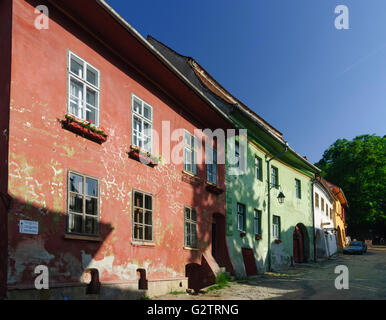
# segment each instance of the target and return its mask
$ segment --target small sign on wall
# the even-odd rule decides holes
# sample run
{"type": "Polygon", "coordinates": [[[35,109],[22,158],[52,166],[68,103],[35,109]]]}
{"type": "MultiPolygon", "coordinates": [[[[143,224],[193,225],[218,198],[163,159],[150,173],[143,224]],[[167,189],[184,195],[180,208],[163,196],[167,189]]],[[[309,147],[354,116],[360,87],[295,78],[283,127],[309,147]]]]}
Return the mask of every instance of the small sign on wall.
{"type": "Polygon", "coordinates": [[[38,233],[38,223],[37,221],[21,220],[19,222],[19,232],[25,234],[30,234],[37,235],[38,233]]]}

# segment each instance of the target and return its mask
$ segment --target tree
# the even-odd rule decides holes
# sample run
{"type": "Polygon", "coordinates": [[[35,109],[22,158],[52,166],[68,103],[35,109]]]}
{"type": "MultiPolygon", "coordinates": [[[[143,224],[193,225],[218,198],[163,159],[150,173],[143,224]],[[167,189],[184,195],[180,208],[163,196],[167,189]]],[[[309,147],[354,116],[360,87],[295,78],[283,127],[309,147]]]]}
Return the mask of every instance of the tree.
{"type": "Polygon", "coordinates": [[[376,230],[385,236],[386,224],[386,135],[382,137],[374,135],[363,135],[355,137],[351,142],[345,139],[339,139],[325,151],[321,160],[315,165],[322,170],[322,174],[325,178],[343,189],[349,205],[349,213],[347,216],[347,221],[350,231],[357,234],[369,229],[376,230]]]}

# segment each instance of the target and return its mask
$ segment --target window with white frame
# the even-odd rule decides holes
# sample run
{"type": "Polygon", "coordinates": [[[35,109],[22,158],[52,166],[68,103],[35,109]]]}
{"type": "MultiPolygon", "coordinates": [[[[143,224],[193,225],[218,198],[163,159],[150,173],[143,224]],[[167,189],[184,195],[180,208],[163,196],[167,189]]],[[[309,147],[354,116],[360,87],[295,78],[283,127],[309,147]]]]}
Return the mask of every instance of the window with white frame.
{"type": "Polygon", "coordinates": [[[278,240],[280,239],[280,217],[274,215],[273,218],[273,239],[278,240]]]}
{"type": "Polygon", "coordinates": [[[245,231],[246,208],[245,205],[238,203],[237,206],[237,227],[239,231],[245,231]]]}
{"type": "Polygon", "coordinates": [[[139,191],[133,191],[133,236],[134,240],[145,241],[153,241],[153,197],[149,194],[139,191]]]}
{"type": "Polygon", "coordinates": [[[207,155],[206,159],[207,163],[206,165],[207,171],[207,181],[214,184],[217,184],[217,150],[208,147],[207,150],[207,155]],[[209,155],[211,154],[212,156],[209,155]],[[208,163],[211,162],[213,163],[208,163]]]}
{"type": "Polygon", "coordinates": [[[78,173],[70,172],[68,174],[68,207],[67,211],[68,221],[68,228],[66,232],[83,235],[99,235],[99,180],[78,173]]]}
{"type": "Polygon", "coordinates": [[[184,131],[184,170],[191,173],[195,175],[197,175],[197,154],[198,142],[197,138],[193,135],[186,131],[184,131]]]}
{"type": "Polygon", "coordinates": [[[240,145],[238,141],[235,141],[235,155],[236,161],[235,166],[236,168],[240,168],[240,145]]]}
{"type": "Polygon", "coordinates": [[[278,189],[279,187],[279,181],[278,172],[278,168],[277,168],[273,166],[271,168],[271,183],[273,187],[278,189]]]}
{"type": "Polygon", "coordinates": [[[197,214],[195,209],[187,207],[185,207],[185,218],[184,216],[185,224],[185,246],[188,247],[193,248],[197,248],[197,214]]]}
{"type": "Polygon", "coordinates": [[[262,168],[262,159],[258,157],[255,157],[255,175],[256,179],[258,179],[262,181],[263,181],[262,168]]]}
{"type": "Polygon", "coordinates": [[[262,211],[260,210],[255,209],[254,212],[254,234],[257,235],[261,235],[261,227],[262,211]]]}
{"type": "Polygon", "coordinates": [[[68,92],[68,113],[82,120],[90,122],[96,126],[99,126],[99,116],[100,82],[100,74],[98,70],[81,58],[73,53],[69,51],[68,82],[69,89],[68,92]]]}
{"type": "Polygon", "coordinates": [[[152,130],[153,114],[152,107],[148,104],[139,98],[132,94],[132,144],[150,153],[152,152],[152,130]]]}

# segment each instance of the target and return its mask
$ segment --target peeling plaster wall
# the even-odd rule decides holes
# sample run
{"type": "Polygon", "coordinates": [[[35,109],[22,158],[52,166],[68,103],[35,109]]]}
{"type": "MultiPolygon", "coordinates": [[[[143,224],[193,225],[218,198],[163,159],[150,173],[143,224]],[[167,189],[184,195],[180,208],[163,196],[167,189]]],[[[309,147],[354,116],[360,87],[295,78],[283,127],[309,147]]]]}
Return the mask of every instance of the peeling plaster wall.
{"type": "MultiPolygon", "coordinates": [[[[191,132],[200,125],[152,85],[116,58],[50,6],[50,21],[49,30],[38,30],[33,27],[35,1],[15,0],[12,67],[11,126],[9,153],[9,192],[14,200],[8,216],[9,234],[8,289],[32,287],[34,279],[33,268],[39,264],[49,265],[51,284],[75,284],[81,282],[85,268],[98,268],[101,282],[121,282],[138,280],[136,269],[143,267],[149,280],[181,279],[185,277],[185,266],[190,263],[201,263],[202,253],[211,249],[211,222],[214,213],[225,215],[225,194],[215,195],[205,190],[205,169],[203,165],[199,165],[199,175],[203,183],[197,187],[182,181],[182,165],[162,164],[152,168],[129,158],[127,154],[131,141],[131,95],[135,94],[153,107],[153,126],[161,135],[161,120],[171,121],[171,129],[184,128],[191,132]],[[101,75],[100,122],[109,135],[107,142],[100,145],[63,129],[59,121],[63,119],[67,109],[67,53],[69,49],[100,70],[101,75]],[[64,238],[66,222],[67,170],[74,170],[100,179],[101,242],[96,242],[64,238]],[[132,243],[132,223],[131,209],[133,188],[153,195],[154,246],[145,246],[132,243]],[[198,240],[199,250],[184,250],[184,205],[197,208],[198,217],[198,240]],[[27,235],[18,233],[18,223],[20,219],[39,221],[39,235],[27,235]]],[[[224,188],[224,166],[218,165],[219,187],[224,188]]]]}

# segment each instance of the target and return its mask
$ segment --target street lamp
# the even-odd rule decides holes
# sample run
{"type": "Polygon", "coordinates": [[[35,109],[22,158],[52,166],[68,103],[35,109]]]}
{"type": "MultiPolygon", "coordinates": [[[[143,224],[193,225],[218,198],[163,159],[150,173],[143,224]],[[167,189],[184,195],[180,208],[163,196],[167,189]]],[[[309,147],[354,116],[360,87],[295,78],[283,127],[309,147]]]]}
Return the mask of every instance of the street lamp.
{"type": "Polygon", "coordinates": [[[279,203],[279,204],[283,204],[284,203],[285,195],[284,196],[283,192],[280,192],[277,198],[279,203]]]}

